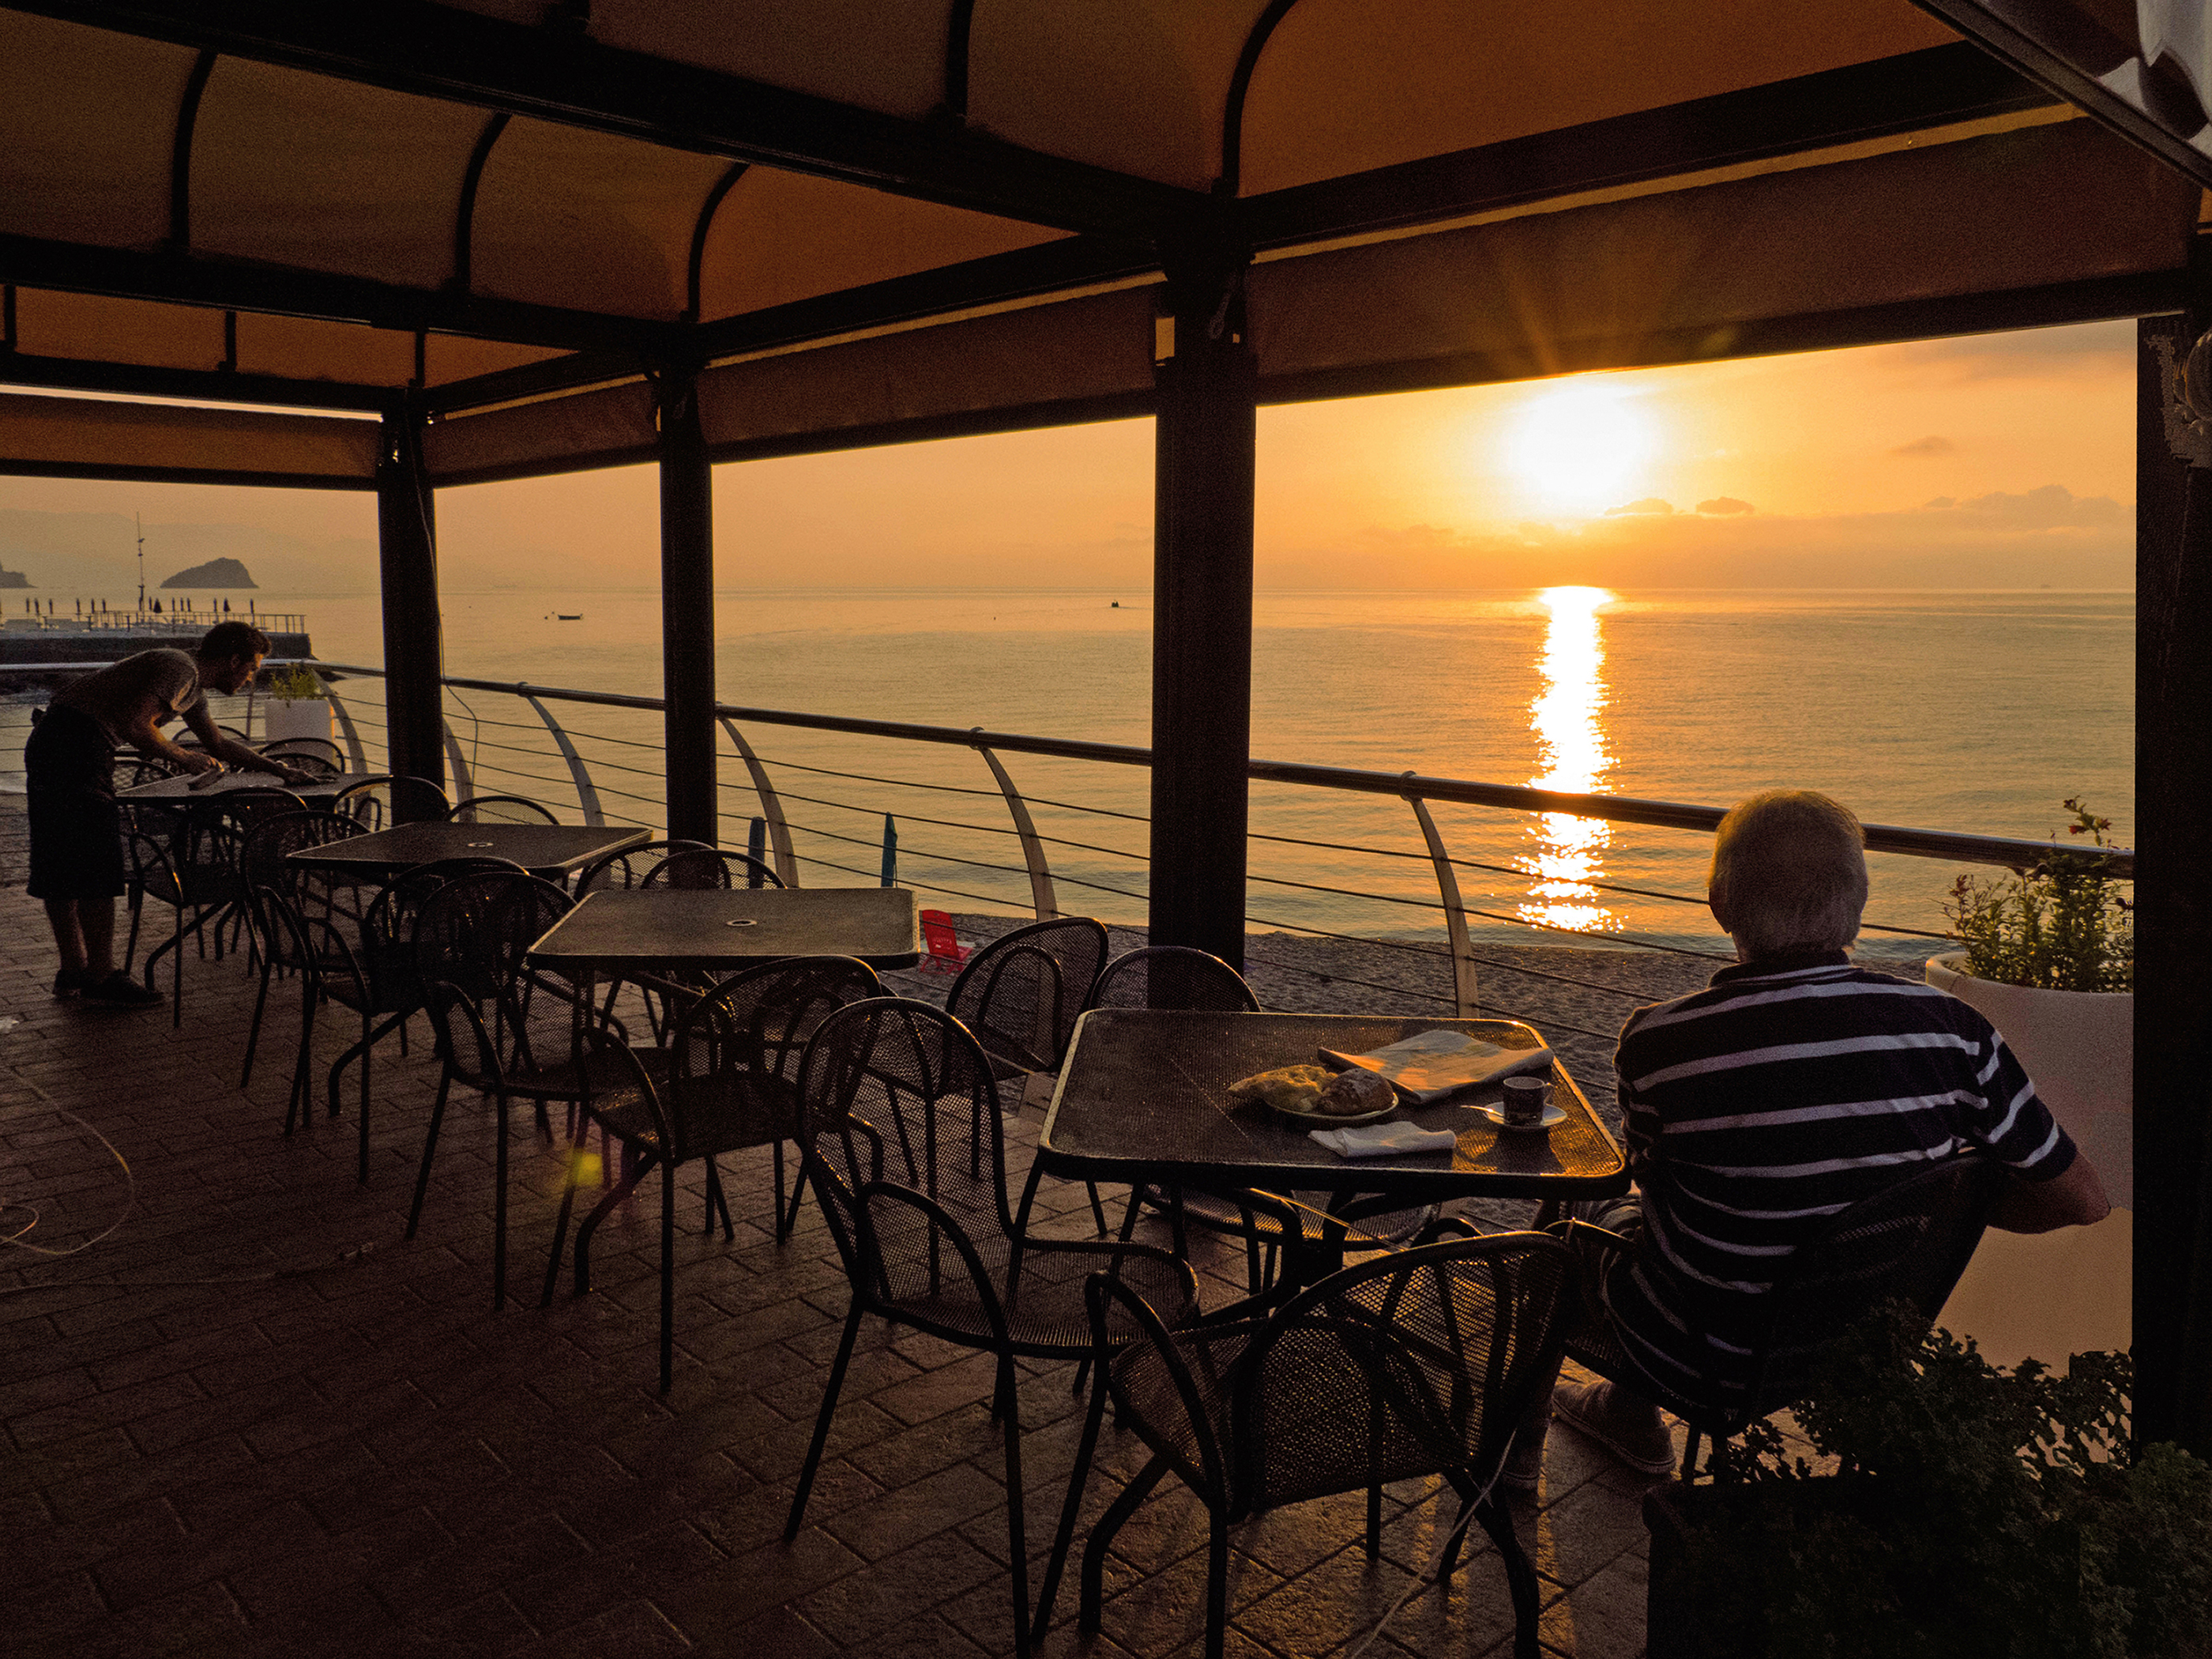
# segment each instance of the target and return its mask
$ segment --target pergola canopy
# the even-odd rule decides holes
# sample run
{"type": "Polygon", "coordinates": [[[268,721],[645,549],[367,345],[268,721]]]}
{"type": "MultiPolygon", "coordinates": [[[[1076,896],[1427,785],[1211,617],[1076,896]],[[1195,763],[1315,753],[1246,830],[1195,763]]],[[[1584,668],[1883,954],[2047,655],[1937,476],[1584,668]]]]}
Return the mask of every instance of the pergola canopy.
{"type": "MultiPolygon", "coordinates": [[[[2197,216],[2197,186],[1996,63],[1904,0],[1812,0],[1782,16],[1748,0],[1608,0],[1562,24],[1553,7],[1456,0],[645,0],[304,8],[270,0],[95,2],[0,9],[0,280],[9,287],[0,378],[30,386],[374,412],[412,397],[433,420],[423,454],[437,483],[647,459],[655,441],[647,370],[700,365],[705,441],[720,459],[1146,412],[1152,392],[1161,270],[1192,247],[1255,258],[1243,295],[1264,400],[1346,394],[2171,310],[2197,216]]],[[[18,443],[20,414],[0,412],[0,466],[170,477],[167,449],[106,444],[112,414],[18,443]]],[[[149,404],[136,418],[207,462],[234,436],[240,476],[290,471],[226,418],[149,404]]]]}

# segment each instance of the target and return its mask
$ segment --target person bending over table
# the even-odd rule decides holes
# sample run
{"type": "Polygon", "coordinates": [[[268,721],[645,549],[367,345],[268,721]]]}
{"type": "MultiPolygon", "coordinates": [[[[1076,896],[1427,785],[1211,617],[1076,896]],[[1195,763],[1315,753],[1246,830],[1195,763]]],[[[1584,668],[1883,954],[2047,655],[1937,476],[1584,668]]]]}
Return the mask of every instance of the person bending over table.
{"type": "Polygon", "coordinates": [[[52,993],[130,1006],[155,1006],[163,998],[118,969],[112,957],[116,899],[127,890],[119,817],[112,775],[115,749],[125,744],[191,775],[222,771],[225,764],[270,771],[288,783],[300,775],[218,730],[207,708],[206,691],[233,695],[250,682],[271,644],[264,634],[246,622],[227,622],[210,628],[193,653],[167,647],[141,652],[68,685],[54,696],[24,746],[30,848],[28,892],[44,904],[60,959],[52,993]],[[201,741],[200,750],[180,748],[160,730],[179,714],[201,741]]]}
{"type": "MultiPolygon", "coordinates": [[[[1709,908],[1735,943],[1739,962],[1716,973],[1709,989],[1632,1012],[1620,1037],[1615,1064],[1634,1189],[1624,1198],[1578,1203],[1571,1212],[1630,1240],[1587,1261],[1606,1317],[1632,1369],[1665,1393],[1748,1382],[1743,1340],[1779,1266],[1837,1210],[1965,1146],[1980,1150],[2008,1172],[1990,1224],[2023,1234],[2098,1222],[2111,1207],[2097,1171],[2057,1123],[2009,1049],[1979,1012],[1935,988],[1850,964],[1868,889],[1862,827],[1848,809],[1819,793],[1776,790],[1740,802],[1718,826],[1709,883],[1709,908]]],[[[1549,1412],[1644,1474],[1672,1474],[1676,1459],[1661,1408],[1625,1382],[1558,1385],[1549,1412]]],[[[1531,1491],[1540,1469],[1546,1423],[1540,1411],[1520,1431],[1504,1475],[1509,1485],[1531,1491]]]]}

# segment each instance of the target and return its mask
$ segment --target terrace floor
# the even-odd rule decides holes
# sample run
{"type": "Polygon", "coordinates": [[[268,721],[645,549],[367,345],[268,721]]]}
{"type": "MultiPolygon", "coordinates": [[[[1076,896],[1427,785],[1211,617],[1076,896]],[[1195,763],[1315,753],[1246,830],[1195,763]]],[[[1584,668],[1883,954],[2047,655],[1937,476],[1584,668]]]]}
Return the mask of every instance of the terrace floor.
{"type": "MultiPolygon", "coordinates": [[[[787,1547],[779,1535],[847,1301],[843,1278],[812,1203],[787,1248],[751,1218],[769,1214],[767,1158],[724,1161],[737,1242],[702,1236],[697,1181],[684,1192],[674,1392],[656,1393],[658,1202],[647,1189],[603,1231],[590,1297],[534,1305],[562,1165],[518,1111],[509,1306],[489,1309],[491,1125],[470,1095],[456,1098],[421,1237],[401,1240],[434,1073],[419,1024],[410,1058],[379,1051],[370,1182],[356,1184],[353,1110],[288,1139],[280,1132],[296,1015],[273,1012],[251,1085],[238,1081],[253,983],[240,958],[187,961],[184,1030],[167,1017],[51,1000],[52,958],[39,908],[14,884],[0,891],[0,1233],[18,1235],[0,1267],[0,1536],[7,1553],[9,1650],[19,1655],[643,1655],[1002,1654],[1012,1649],[1000,1443],[988,1419],[988,1362],[928,1337],[865,1330],[804,1533],[787,1547]]],[[[1364,1556],[1358,1497],[1279,1511],[1237,1534],[1231,1650],[1259,1659],[1348,1651],[1413,1585],[1451,1512],[1426,1485],[1392,1490],[1381,1559],[1364,1556]]],[[[1544,1585],[1547,1648],[1582,1659],[1620,1659],[1644,1650],[1644,1482],[1559,1429],[1540,1496],[1517,1516],[1544,1585]]],[[[1079,1640],[1069,1588],[1048,1652],[1115,1659],[1195,1650],[1203,1624],[1204,1514],[1169,1482],[1119,1537],[1101,1637],[1079,1640]]],[[[1510,1609],[1496,1553],[1476,1529],[1474,1556],[1449,1588],[1413,1595],[1371,1652],[1475,1656],[1510,1650],[1510,1609]]],[[[1021,1388],[1031,1547],[1048,1543],[1081,1420],[1067,1366],[1036,1366],[1021,1388]]],[[[1109,1435],[1090,1492],[1093,1515],[1141,1462],[1130,1439],[1109,1435]]],[[[1207,1297],[1233,1294],[1242,1257],[1212,1264],[1207,1297]]],[[[325,1064],[347,1023],[335,1009],[318,1042],[325,1064]]],[[[1010,1133],[1025,1167],[1034,1114],[1010,1133]]]]}

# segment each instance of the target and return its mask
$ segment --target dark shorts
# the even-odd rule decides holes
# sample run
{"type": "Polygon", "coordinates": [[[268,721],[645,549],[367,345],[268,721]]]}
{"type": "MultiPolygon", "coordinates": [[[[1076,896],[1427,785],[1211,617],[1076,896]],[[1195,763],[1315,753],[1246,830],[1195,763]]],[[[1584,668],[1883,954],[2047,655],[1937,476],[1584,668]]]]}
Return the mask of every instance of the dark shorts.
{"type": "Polygon", "coordinates": [[[35,726],[24,748],[30,847],[28,893],[40,900],[81,900],[118,896],[127,890],[118,808],[114,796],[112,744],[99,722],[76,709],[49,708],[35,726]]]}

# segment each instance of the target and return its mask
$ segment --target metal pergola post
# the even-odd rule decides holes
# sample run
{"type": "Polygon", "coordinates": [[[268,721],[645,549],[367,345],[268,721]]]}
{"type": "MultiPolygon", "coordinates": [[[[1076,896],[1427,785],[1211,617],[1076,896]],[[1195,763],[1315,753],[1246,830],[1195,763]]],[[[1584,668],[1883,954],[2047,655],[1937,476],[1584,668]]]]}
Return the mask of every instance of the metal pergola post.
{"type": "Polygon", "coordinates": [[[1241,969],[1243,960],[1249,750],[1256,362],[1244,336],[1242,254],[1219,247],[1170,258],[1158,343],[1151,823],[1150,943],[1203,948],[1241,969]]]}
{"type": "Polygon", "coordinates": [[[2212,322],[2212,264],[2200,239],[2192,271],[2192,302],[2185,315],[2146,319],[2138,324],[2137,532],[2136,912],[2134,1098],[2136,1121],[2134,1328],[2135,1434],[2140,1445],[2172,1439],[2203,1455],[2212,1455],[2212,981],[2203,955],[2212,929],[2212,654],[2204,643],[2212,637],[2212,423],[2192,423],[2177,396],[2176,369],[2212,322]]]}
{"type": "Polygon", "coordinates": [[[441,623],[437,580],[434,496],[422,459],[421,412],[410,405],[385,413],[376,477],[389,763],[392,772],[444,783],[441,623]]]}
{"type": "Polygon", "coordinates": [[[718,844],[711,465],[698,411],[696,371],[685,366],[656,373],[661,523],[666,820],[669,836],[718,844]]]}

